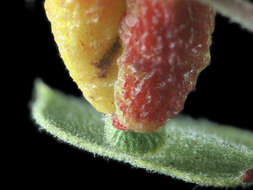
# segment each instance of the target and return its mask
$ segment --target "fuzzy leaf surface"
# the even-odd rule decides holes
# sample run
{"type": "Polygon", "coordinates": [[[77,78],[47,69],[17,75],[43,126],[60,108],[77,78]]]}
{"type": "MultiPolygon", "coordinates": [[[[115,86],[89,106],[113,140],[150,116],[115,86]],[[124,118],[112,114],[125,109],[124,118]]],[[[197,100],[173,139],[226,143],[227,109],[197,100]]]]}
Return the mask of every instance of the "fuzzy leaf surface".
{"type": "Polygon", "coordinates": [[[165,129],[167,138],[165,146],[158,152],[141,156],[136,156],[121,152],[117,150],[105,142],[104,135],[104,116],[96,111],[84,100],[63,94],[46,86],[43,82],[37,81],[35,85],[34,96],[33,101],[31,105],[32,117],[39,126],[46,131],[61,140],[81,149],[103,156],[128,163],[136,167],[144,168],[149,171],[161,173],[190,182],[206,186],[224,187],[247,186],[251,185],[251,182],[243,182],[241,177],[249,170],[253,168],[253,133],[249,131],[214,123],[203,119],[196,120],[183,116],[178,117],[167,122],[165,129]]]}

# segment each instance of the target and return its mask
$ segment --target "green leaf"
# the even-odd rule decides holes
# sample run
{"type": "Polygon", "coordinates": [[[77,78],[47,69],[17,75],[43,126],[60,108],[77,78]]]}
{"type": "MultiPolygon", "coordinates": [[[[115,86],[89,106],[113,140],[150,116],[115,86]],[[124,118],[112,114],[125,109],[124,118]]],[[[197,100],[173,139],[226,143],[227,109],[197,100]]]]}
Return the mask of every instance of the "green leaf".
{"type": "Polygon", "coordinates": [[[207,186],[220,186],[224,187],[245,186],[251,185],[253,180],[247,180],[247,182],[243,182],[244,177],[249,179],[249,175],[245,177],[245,173],[253,168],[253,133],[248,131],[213,123],[203,119],[198,120],[194,120],[188,117],[182,116],[176,118],[168,121],[164,129],[166,134],[166,144],[157,152],[153,154],[145,154],[142,156],[132,155],[110,146],[104,138],[104,115],[97,112],[84,100],[61,94],[60,92],[52,90],[40,81],[37,81],[36,84],[33,101],[31,105],[32,117],[39,126],[59,139],[82,149],[104,156],[131,164],[136,167],[144,168],[150,171],[161,173],[187,181],[207,186]]]}
{"type": "Polygon", "coordinates": [[[139,133],[132,131],[119,130],[113,127],[112,124],[112,119],[111,115],[108,114],[105,119],[105,125],[104,129],[105,143],[106,143],[114,149],[129,154],[137,156],[143,156],[146,154],[154,154],[160,151],[167,141],[167,134],[164,127],[161,127],[157,132],[153,133],[139,133]]]}

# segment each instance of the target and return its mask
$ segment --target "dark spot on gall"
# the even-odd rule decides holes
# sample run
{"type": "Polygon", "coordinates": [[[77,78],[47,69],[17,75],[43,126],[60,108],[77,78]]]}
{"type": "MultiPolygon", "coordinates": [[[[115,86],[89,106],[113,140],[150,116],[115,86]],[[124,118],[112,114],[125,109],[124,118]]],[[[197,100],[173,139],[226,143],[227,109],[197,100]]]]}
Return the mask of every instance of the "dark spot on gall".
{"type": "Polygon", "coordinates": [[[113,59],[117,52],[120,48],[120,41],[118,37],[111,47],[106,53],[101,60],[97,63],[95,63],[96,66],[99,70],[98,77],[101,78],[106,78],[106,76],[108,69],[111,64],[113,59]]]}

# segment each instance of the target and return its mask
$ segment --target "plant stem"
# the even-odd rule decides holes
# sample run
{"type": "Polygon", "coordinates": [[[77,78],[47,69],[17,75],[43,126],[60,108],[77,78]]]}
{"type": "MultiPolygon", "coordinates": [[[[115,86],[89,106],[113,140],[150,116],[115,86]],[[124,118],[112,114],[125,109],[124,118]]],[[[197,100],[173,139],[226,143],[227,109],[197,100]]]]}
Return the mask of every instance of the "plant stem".
{"type": "Polygon", "coordinates": [[[253,4],[246,0],[199,0],[212,6],[213,6],[216,11],[225,16],[230,18],[233,21],[240,24],[242,27],[247,29],[252,32],[253,32],[253,4]]]}

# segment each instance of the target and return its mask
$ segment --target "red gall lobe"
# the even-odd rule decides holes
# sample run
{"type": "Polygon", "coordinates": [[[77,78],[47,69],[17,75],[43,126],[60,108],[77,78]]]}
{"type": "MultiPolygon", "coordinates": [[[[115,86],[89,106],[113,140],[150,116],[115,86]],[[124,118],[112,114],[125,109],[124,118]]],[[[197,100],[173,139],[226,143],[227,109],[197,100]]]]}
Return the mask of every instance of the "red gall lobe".
{"type": "MultiPolygon", "coordinates": [[[[210,61],[209,48],[211,44],[211,35],[214,29],[214,23],[215,13],[213,9],[195,0],[167,1],[161,0],[129,0],[128,3],[127,13],[122,20],[119,31],[124,50],[119,63],[120,72],[116,86],[115,100],[117,109],[116,113],[119,117],[119,123],[128,129],[143,132],[155,132],[158,128],[166,123],[167,119],[175,116],[183,109],[186,98],[189,93],[194,90],[199,73],[208,65],[210,61]]],[[[117,125],[113,125],[118,129],[117,125]]]]}

